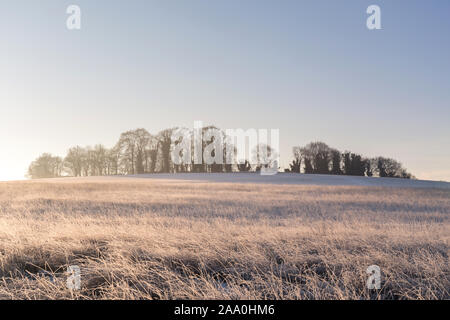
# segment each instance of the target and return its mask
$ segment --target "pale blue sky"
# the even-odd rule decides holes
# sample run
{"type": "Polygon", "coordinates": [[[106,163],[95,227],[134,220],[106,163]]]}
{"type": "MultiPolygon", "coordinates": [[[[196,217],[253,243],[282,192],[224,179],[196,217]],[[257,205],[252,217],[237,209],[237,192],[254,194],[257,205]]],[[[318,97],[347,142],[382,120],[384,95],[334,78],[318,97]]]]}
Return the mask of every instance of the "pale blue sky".
{"type": "Polygon", "coordinates": [[[319,139],[341,150],[348,149],[369,156],[383,155],[398,159],[418,178],[450,181],[450,2],[446,0],[424,1],[406,1],[356,0],[341,1],[183,0],[165,1],[0,0],[0,180],[23,178],[30,162],[42,152],[64,155],[69,146],[102,143],[111,147],[124,130],[143,127],[154,133],[166,127],[179,126],[192,127],[195,119],[224,128],[280,128],[282,165],[287,165],[291,158],[291,147],[319,139]],[[66,8],[71,4],[80,5],[82,12],[82,31],[66,30],[66,8]],[[380,5],[382,14],[382,30],[369,31],[366,27],[366,8],[371,4],[380,5]]]}

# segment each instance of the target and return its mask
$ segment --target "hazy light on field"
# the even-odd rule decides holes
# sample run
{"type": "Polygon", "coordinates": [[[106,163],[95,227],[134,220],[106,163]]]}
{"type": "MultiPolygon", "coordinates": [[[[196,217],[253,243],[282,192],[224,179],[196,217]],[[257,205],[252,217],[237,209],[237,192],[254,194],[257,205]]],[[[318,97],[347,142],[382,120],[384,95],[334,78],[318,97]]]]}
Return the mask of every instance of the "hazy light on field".
{"type": "Polygon", "coordinates": [[[375,263],[383,270],[383,288],[376,299],[449,299],[450,280],[448,276],[449,191],[441,189],[372,188],[361,186],[312,186],[176,182],[159,179],[137,179],[128,178],[82,179],[91,183],[65,181],[0,184],[0,230],[2,249],[2,271],[9,279],[0,282],[0,299],[177,299],[348,299],[357,300],[374,298],[366,289],[367,267],[375,263]],[[68,291],[62,273],[68,265],[75,265],[82,267],[82,292],[68,291]],[[44,277],[32,280],[43,264],[56,278],[56,282],[44,277]]]}

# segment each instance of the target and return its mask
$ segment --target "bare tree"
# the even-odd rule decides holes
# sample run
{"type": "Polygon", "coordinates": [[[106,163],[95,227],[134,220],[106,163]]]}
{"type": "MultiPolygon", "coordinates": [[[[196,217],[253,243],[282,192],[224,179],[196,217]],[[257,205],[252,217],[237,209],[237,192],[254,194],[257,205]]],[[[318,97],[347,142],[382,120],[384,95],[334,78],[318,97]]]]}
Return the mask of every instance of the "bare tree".
{"type": "Polygon", "coordinates": [[[234,168],[236,164],[237,152],[237,148],[232,141],[233,139],[225,134],[224,133],[223,154],[224,172],[233,172],[233,166],[234,168]]]}
{"type": "Polygon", "coordinates": [[[338,175],[342,174],[341,163],[341,153],[340,151],[335,149],[331,149],[330,151],[331,161],[332,163],[331,174],[338,175]]]}
{"type": "Polygon", "coordinates": [[[313,142],[300,149],[305,165],[305,173],[327,174],[330,173],[330,158],[331,148],[326,144],[322,142],[313,142]]]}
{"type": "Polygon", "coordinates": [[[345,175],[362,176],[364,176],[366,171],[366,163],[362,158],[362,156],[348,151],[344,153],[343,154],[343,159],[344,165],[343,170],[345,175]]]}
{"type": "Polygon", "coordinates": [[[373,160],[376,164],[376,168],[375,171],[379,177],[405,178],[410,179],[414,177],[404,169],[401,163],[391,158],[378,157],[373,160]]]}
{"type": "Polygon", "coordinates": [[[374,169],[375,167],[373,159],[368,158],[364,158],[363,160],[365,164],[365,170],[366,176],[371,177],[374,175],[374,169]]]}
{"type": "Polygon", "coordinates": [[[93,175],[97,175],[101,176],[107,174],[108,156],[108,150],[103,145],[99,144],[97,145],[96,145],[92,151],[92,157],[93,175]]]}
{"type": "Polygon", "coordinates": [[[156,137],[157,141],[157,159],[156,170],[159,172],[163,172],[167,173],[171,172],[171,165],[172,161],[171,160],[172,134],[176,127],[171,129],[166,129],[159,132],[156,137]]]}
{"type": "Polygon", "coordinates": [[[70,176],[71,175],[77,177],[82,175],[84,161],[85,155],[86,150],[79,146],[75,146],[77,147],[70,148],[67,153],[66,157],[64,159],[64,165],[70,176]]]}
{"type": "Polygon", "coordinates": [[[48,153],[44,153],[31,163],[28,169],[27,176],[32,179],[60,177],[62,175],[63,165],[63,161],[60,157],[54,156],[48,153]]]}
{"type": "Polygon", "coordinates": [[[202,152],[205,152],[205,149],[208,150],[207,148],[211,148],[211,157],[214,159],[219,158],[219,163],[215,162],[210,164],[207,164],[205,159],[202,160],[205,162],[206,170],[208,172],[223,172],[224,168],[224,163],[226,162],[224,150],[226,153],[224,142],[226,137],[224,132],[215,126],[209,126],[203,128],[203,134],[204,140],[202,152]]]}
{"type": "Polygon", "coordinates": [[[277,155],[274,149],[268,145],[266,144],[261,143],[256,146],[252,152],[253,152],[253,159],[252,161],[254,165],[255,169],[255,171],[261,171],[262,168],[272,168],[275,164],[276,159],[277,155]]]}
{"type": "Polygon", "coordinates": [[[119,173],[119,167],[120,155],[119,150],[115,147],[113,148],[108,150],[107,155],[107,175],[118,175],[119,173]]]}
{"type": "Polygon", "coordinates": [[[123,172],[127,174],[144,173],[144,163],[145,157],[147,153],[146,151],[148,147],[151,136],[146,129],[137,129],[122,133],[116,147],[119,151],[120,155],[120,163],[121,163],[123,172]]]}
{"type": "Polygon", "coordinates": [[[290,172],[299,173],[300,173],[301,169],[302,158],[301,151],[299,147],[294,147],[293,149],[293,153],[294,159],[290,165],[290,172]]]}

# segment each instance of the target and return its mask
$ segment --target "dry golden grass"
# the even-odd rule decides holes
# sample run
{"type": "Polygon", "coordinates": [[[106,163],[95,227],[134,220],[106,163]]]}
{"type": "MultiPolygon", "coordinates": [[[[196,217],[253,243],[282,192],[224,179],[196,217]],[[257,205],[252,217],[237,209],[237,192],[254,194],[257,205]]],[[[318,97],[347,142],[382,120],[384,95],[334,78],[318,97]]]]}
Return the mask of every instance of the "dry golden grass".
{"type": "Polygon", "coordinates": [[[0,299],[349,299],[450,299],[449,239],[450,191],[435,189],[403,189],[364,187],[237,184],[116,178],[93,180],[79,179],[0,183],[0,299]],[[72,292],[66,288],[64,272],[68,265],[80,265],[82,272],[82,290],[72,292]],[[379,264],[382,272],[382,289],[376,292],[365,289],[366,267],[379,264]]]}

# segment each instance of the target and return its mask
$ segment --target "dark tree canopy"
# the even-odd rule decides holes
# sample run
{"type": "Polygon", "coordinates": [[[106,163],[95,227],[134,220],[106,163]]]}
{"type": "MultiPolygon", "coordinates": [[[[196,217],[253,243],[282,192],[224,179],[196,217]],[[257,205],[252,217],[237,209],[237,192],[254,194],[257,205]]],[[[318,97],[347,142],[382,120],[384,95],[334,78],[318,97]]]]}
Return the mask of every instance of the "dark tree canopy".
{"type": "Polygon", "coordinates": [[[331,148],[326,144],[322,142],[312,142],[303,147],[293,147],[293,153],[294,159],[290,166],[291,172],[299,172],[297,167],[303,163],[303,172],[307,174],[324,174],[362,176],[373,177],[371,176],[398,178],[405,178],[409,179],[414,178],[399,162],[393,159],[381,157],[371,158],[364,158],[362,155],[348,151],[341,153],[339,150],[331,148]]]}

